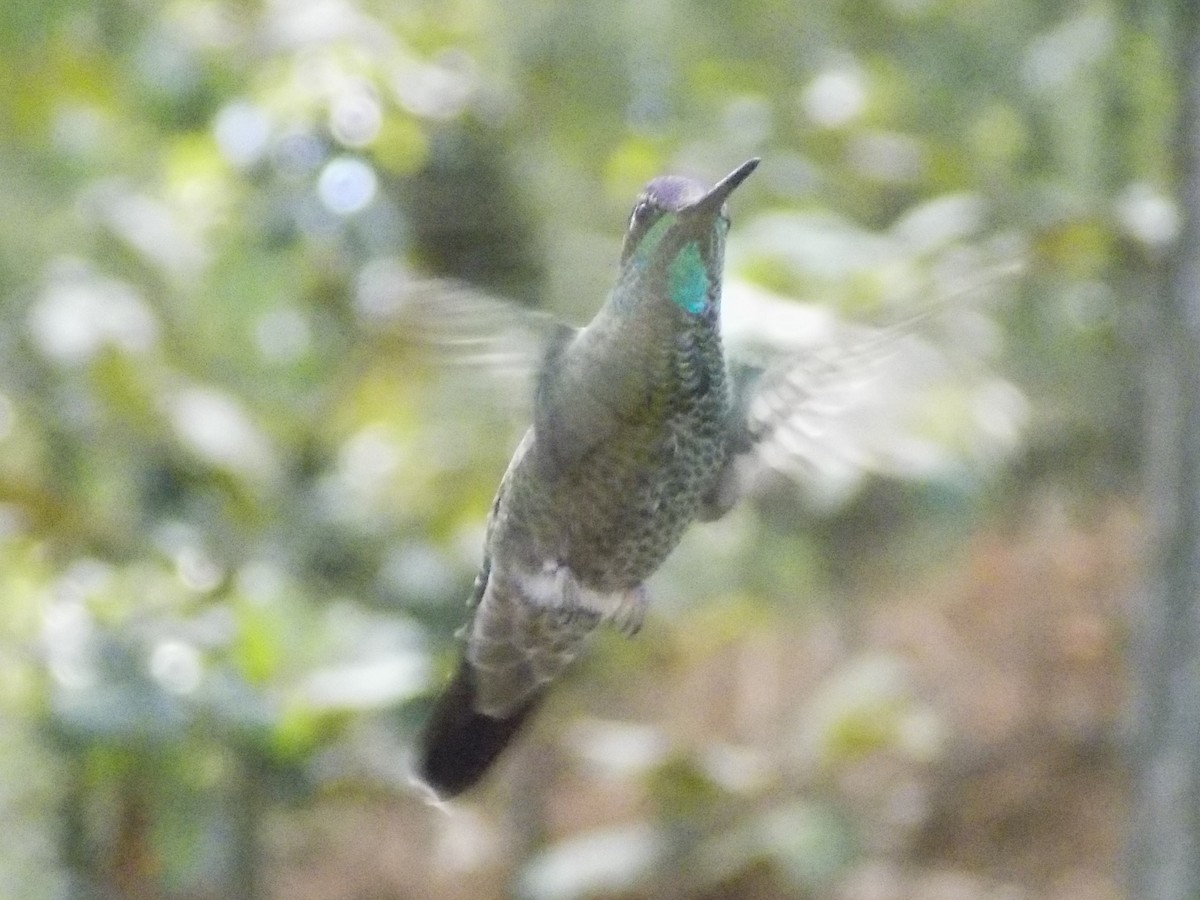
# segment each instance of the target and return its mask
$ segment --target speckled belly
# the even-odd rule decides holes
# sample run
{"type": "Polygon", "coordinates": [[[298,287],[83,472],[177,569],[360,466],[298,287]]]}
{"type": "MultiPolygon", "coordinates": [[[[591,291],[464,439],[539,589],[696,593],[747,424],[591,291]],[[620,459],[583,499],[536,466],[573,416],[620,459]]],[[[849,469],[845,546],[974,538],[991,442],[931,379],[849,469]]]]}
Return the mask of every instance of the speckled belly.
{"type": "Polygon", "coordinates": [[[601,447],[555,486],[549,499],[552,511],[545,521],[554,525],[539,537],[552,543],[560,562],[565,563],[582,583],[600,590],[617,591],[634,587],[652,574],[677,545],[715,479],[724,460],[725,442],[719,420],[692,408],[656,427],[633,428],[601,447]]]}

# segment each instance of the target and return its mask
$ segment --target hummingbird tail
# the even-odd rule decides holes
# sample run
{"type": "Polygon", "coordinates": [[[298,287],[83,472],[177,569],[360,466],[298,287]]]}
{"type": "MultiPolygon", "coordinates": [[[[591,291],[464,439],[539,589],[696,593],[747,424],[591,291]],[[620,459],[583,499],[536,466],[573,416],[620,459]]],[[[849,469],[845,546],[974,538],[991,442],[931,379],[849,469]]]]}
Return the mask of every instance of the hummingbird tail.
{"type": "Polygon", "coordinates": [[[451,798],[474,786],[483,776],[540,702],[543,691],[533,692],[527,700],[509,715],[502,718],[494,718],[477,711],[473,673],[470,664],[464,659],[460,663],[455,675],[439,697],[420,739],[417,775],[442,799],[451,798]]]}

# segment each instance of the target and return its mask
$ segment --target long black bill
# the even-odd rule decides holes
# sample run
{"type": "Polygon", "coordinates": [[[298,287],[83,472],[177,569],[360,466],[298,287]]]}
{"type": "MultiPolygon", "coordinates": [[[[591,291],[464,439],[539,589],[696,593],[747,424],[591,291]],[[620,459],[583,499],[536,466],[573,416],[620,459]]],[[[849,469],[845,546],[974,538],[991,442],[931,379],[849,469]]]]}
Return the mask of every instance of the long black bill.
{"type": "Polygon", "coordinates": [[[701,212],[706,212],[714,215],[718,213],[728,196],[756,169],[760,162],[760,158],[753,158],[748,160],[720,181],[703,197],[690,207],[690,211],[701,212]]]}

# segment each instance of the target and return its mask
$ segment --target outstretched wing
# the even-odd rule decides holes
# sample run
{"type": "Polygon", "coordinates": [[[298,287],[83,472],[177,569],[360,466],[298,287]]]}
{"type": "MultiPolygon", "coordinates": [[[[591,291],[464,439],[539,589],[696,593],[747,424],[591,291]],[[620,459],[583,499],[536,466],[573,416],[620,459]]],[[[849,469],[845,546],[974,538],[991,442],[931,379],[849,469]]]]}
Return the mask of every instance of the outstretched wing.
{"type": "Polygon", "coordinates": [[[895,324],[881,327],[849,324],[828,311],[803,306],[742,285],[733,289],[740,315],[769,325],[756,331],[735,324],[729,335],[739,422],[728,477],[719,488],[718,512],[761,482],[766,472],[780,472],[797,481],[819,503],[834,504],[848,496],[871,474],[902,478],[933,478],[998,459],[1015,447],[1025,424],[1027,404],[1019,391],[992,370],[989,363],[994,332],[979,310],[953,310],[933,305],[895,324]]]}
{"type": "Polygon", "coordinates": [[[361,274],[356,294],[356,309],[370,338],[440,366],[465,370],[473,394],[511,407],[527,415],[531,409],[536,375],[549,351],[560,342],[567,327],[550,314],[493,296],[460,281],[416,277],[396,260],[375,261],[361,274]]]}

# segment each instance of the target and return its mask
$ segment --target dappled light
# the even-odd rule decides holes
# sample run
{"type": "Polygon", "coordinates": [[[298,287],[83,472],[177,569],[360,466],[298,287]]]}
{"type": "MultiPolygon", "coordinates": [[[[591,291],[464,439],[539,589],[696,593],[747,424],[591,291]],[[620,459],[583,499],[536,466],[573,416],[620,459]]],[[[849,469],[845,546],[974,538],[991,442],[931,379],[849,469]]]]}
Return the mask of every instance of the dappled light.
{"type": "MultiPolygon", "coordinates": [[[[858,900],[1118,900],[1126,887],[1128,651],[1152,526],[1141,483],[1146,376],[1160,275],[1190,221],[1175,184],[1171,129],[1180,94],[1168,16],[1139,18],[1120,4],[880,2],[577,4],[328,0],[57,3],[0,10],[0,196],[0,819],[0,897],[136,900],[693,897],[858,900]],[[633,207],[650,178],[676,172],[710,186],[740,164],[750,177],[725,199],[730,219],[718,315],[734,410],[719,422],[733,487],[717,521],[694,524],[646,584],[647,612],[636,636],[599,628],[477,788],[443,803],[414,781],[419,733],[463,649],[495,491],[541,397],[565,331],[589,322],[614,286],[633,207]]],[[[676,308],[705,313],[708,271],[682,272],[676,308]]],[[[618,418],[602,383],[576,395],[618,418]]],[[[552,565],[538,582],[573,597],[552,565]]]]}

